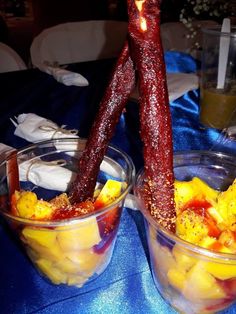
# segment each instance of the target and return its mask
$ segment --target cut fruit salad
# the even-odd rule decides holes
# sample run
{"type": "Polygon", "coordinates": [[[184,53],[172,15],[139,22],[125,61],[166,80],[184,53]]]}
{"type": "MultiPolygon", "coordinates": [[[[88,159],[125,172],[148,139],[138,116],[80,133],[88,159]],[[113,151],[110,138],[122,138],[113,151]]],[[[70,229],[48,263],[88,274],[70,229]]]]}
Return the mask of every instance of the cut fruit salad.
{"type": "Polygon", "coordinates": [[[94,194],[94,200],[88,200],[85,202],[71,205],[67,194],[63,193],[49,201],[38,199],[36,194],[31,191],[15,191],[11,199],[11,207],[13,215],[33,221],[19,230],[20,237],[24,244],[29,255],[33,262],[43,274],[55,284],[61,284],[74,285],[80,287],[91,277],[101,273],[106,267],[110,260],[119,223],[122,207],[119,201],[115,206],[101,214],[96,213],[100,209],[110,204],[118,198],[121,194],[125,183],[109,179],[101,190],[96,190],[94,194]],[[41,226],[41,222],[53,222],[53,224],[41,226]],[[93,213],[97,215],[87,216],[93,213]],[[39,222],[35,224],[34,221],[39,222]]]}
{"type": "Polygon", "coordinates": [[[178,241],[174,244],[170,244],[165,238],[160,239],[155,230],[150,224],[149,229],[149,241],[150,251],[153,257],[153,267],[155,276],[161,283],[161,289],[163,294],[171,297],[173,305],[187,313],[212,313],[223,309],[233,303],[236,297],[236,258],[223,258],[217,257],[219,253],[236,254],[236,180],[225,192],[220,192],[213,189],[204,182],[195,176],[191,181],[186,182],[182,181],[175,181],[175,198],[177,218],[176,221],[176,235],[183,240],[195,245],[200,248],[195,251],[188,247],[187,243],[178,241]],[[207,249],[209,253],[205,257],[200,253],[201,248],[207,249]]]}

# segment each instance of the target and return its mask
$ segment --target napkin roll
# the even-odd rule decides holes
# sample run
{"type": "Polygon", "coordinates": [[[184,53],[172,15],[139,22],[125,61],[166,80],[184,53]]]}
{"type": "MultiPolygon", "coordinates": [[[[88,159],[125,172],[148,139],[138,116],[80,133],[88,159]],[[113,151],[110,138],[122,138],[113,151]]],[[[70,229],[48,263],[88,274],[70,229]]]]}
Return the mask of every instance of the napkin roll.
{"type": "Polygon", "coordinates": [[[78,130],[74,129],[69,129],[71,130],[66,129],[64,125],[60,127],[55,123],[45,118],[39,116],[33,113],[28,113],[26,114],[24,113],[17,116],[15,120],[11,119],[12,123],[14,124],[16,128],[13,135],[15,135],[27,140],[27,141],[35,143],[39,141],[47,140],[57,138],[69,138],[74,137],[78,138],[78,130]]]}
{"type": "Polygon", "coordinates": [[[83,86],[88,86],[89,84],[88,80],[85,77],[78,73],[70,71],[60,67],[51,66],[46,64],[42,64],[44,65],[39,65],[38,68],[42,71],[53,76],[57,81],[67,86],[72,86],[70,85],[85,87],[83,86]]]}

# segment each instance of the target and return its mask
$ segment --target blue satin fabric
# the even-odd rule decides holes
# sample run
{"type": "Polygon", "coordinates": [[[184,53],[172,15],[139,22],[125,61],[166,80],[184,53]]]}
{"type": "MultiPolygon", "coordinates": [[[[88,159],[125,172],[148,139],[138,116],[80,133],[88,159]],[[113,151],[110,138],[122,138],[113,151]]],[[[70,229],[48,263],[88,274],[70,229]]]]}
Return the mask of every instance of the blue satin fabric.
{"type": "MultiPolygon", "coordinates": [[[[126,208],[123,213],[117,240],[112,260],[106,271],[97,279],[81,288],[54,286],[42,278],[37,272],[9,232],[4,221],[0,225],[0,314],[21,314],[38,313],[42,314],[75,313],[93,314],[98,313],[127,314],[140,313],[157,314],[176,313],[173,309],[166,304],[156,290],[150,271],[149,258],[141,213],[126,208]]],[[[13,135],[14,128],[8,118],[21,113],[33,112],[46,117],[60,124],[65,124],[70,128],[78,128],[81,136],[87,136],[90,127],[108,79],[113,62],[108,60],[100,62],[71,67],[86,76],[90,83],[88,87],[81,88],[75,87],[67,87],[56,82],[53,78],[36,70],[0,76],[0,83],[3,88],[0,100],[0,141],[15,147],[20,147],[29,143],[13,135]]],[[[230,151],[234,153],[235,149],[234,141],[225,138],[220,131],[202,126],[198,121],[199,111],[199,91],[195,90],[188,93],[170,104],[173,127],[173,143],[175,151],[179,150],[198,149],[230,151]]],[[[116,128],[112,143],[124,149],[134,160],[137,170],[143,165],[142,154],[142,145],[139,137],[138,104],[133,102],[129,102],[116,128]]],[[[197,65],[193,59],[185,54],[168,52],[165,56],[168,71],[176,72],[180,71],[188,73],[196,71],[197,65]]],[[[236,308],[232,307],[227,313],[236,313],[236,308]]]]}

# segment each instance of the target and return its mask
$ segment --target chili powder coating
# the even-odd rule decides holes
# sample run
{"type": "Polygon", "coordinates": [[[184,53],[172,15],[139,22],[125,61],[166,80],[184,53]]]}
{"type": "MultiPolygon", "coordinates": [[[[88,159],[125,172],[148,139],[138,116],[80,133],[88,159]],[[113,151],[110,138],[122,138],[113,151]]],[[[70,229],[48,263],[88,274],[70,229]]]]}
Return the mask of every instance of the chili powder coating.
{"type": "Polygon", "coordinates": [[[165,228],[173,232],[175,231],[175,224],[176,216],[174,198],[173,150],[172,139],[172,128],[167,87],[165,66],[163,52],[160,35],[160,0],[143,0],[141,13],[137,8],[134,0],[128,0],[130,49],[138,73],[139,91],[140,97],[139,101],[140,105],[140,110],[141,138],[143,142],[144,165],[146,181],[144,193],[146,202],[152,216],[165,228]],[[140,26],[141,18],[146,20],[146,30],[142,30],[140,26]]]}
{"type": "Polygon", "coordinates": [[[89,198],[92,198],[100,166],[108,146],[108,144],[114,132],[117,123],[135,83],[135,72],[133,68],[133,63],[130,57],[128,43],[126,42],[115,67],[110,83],[109,83],[104,96],[100,104],[99,110],[92,127],[89,136],[85,149],[79,161],[78,170],[78,174],[75,180],[71,185],[69,194],[71,203],[77,203],[85,201],[89,198]]]}

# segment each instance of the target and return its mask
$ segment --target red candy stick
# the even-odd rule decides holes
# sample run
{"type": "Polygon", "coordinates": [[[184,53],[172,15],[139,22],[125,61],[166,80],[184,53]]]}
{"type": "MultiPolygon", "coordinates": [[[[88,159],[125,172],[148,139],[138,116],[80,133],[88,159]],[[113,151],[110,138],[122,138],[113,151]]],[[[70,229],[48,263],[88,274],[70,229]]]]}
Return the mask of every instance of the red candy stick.
{"type": "Polygon", "coordinates": [[[99,168],[116,125],[134,85],[135,75],[133,60],[137,69],[139,81],[141,135],[144,145],[144,162],[146,179],[145,198],[151,213],[162,226],[174,232],[175,228],[174,185],[173,165],[172,134],[164,59],[160,36],[160,0],[128,0],[130,46],[126,43],[119,58],[110,83],[101,102],[99,111],[92,128],[85,149],[79,162],[79,169],[78,174],[71,188],[70,197],[72,202],[81,202],[92,196],[95,186],[99,168]]]}
{"type": "Polygon", "coordinates": [[[168,93],[167,88],[165,66],[160,35],[160,0],[128,0],[128,7],[130,20],[129,27],[129,34],[131,46],[132,57],[137,69],[139,83],[141,136],[143,143],[144,163],[146,182],[145,197],[148,202],[148,206],[151,213],[160,224],[171,231],[175,232],[175,223],[174,184],[173,165],[172,134],[171,117],[169,107],[168,93]]]}
{"type": "Polygon", "coordinates": [[[94,189],[95,187],[100,164],[101,164],[109,142],[114,132],[115,127],[124,108],[135,83],[135,73],[133,67],[133,63],[129,55],[129,48],[127,42],[126,43],[117,62],[112,78],[107,88],[104,96],[100,104],[99,110],[89,135],[86,147],[80,159],[78,175],[72,185],[70,193],[70,198],[72,202],[81,202],[93,196],[94,189]]]}

